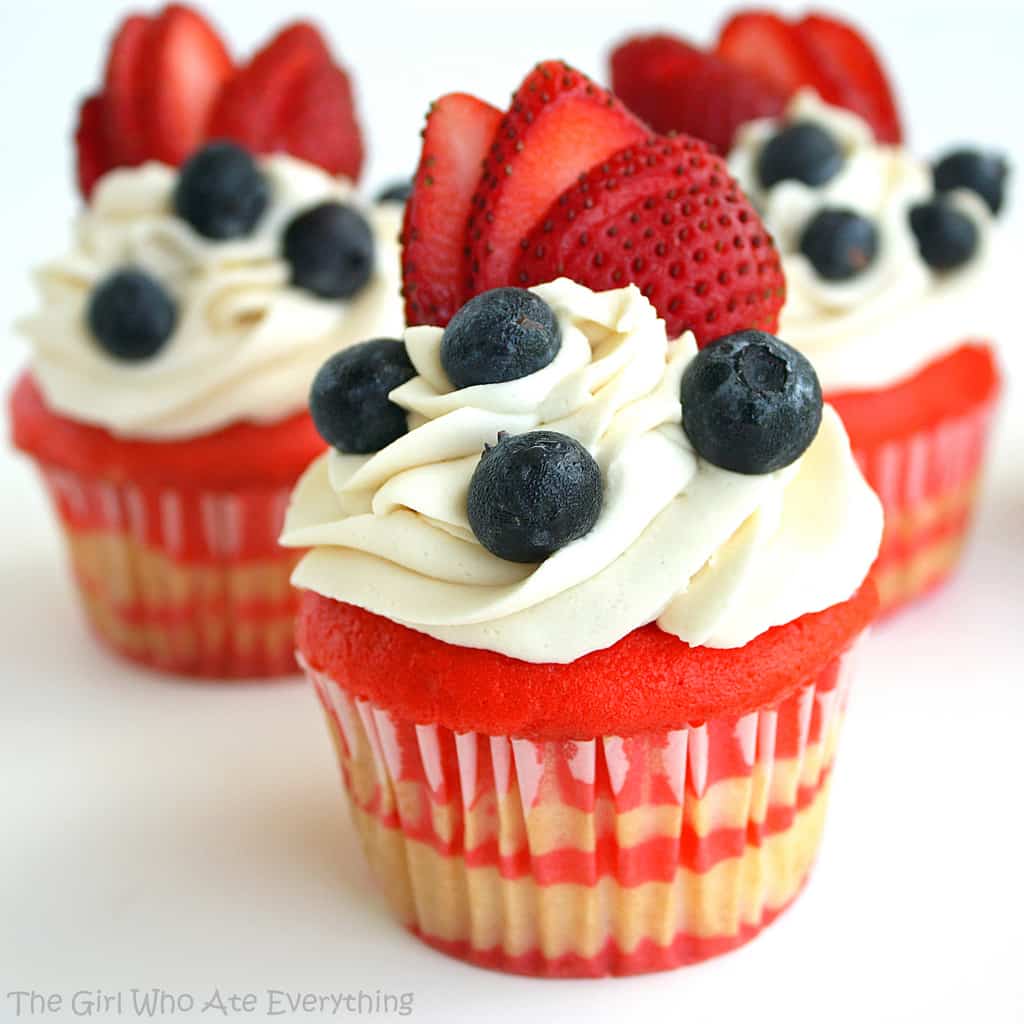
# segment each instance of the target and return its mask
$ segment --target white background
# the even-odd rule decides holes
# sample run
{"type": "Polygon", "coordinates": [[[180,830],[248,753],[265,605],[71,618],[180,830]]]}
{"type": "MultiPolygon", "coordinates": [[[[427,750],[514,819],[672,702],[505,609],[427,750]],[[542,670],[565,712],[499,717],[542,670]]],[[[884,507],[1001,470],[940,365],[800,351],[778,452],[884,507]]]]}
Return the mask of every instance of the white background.
{"type": "MultiPolygon", "coordinates": [[[[1024,1021],[1024,843],[1022,839],[1024,490],[1019,248],[1010,214],[1004,352],[1011,380],[977,534],[959,579],[943,593],[877,630],[851,704],[825,843],[812,884],[792,910],[753,944],[725,958],[671,974],[597,983],[556,983],[505,977],[464,966],[422,947],[392,924],[370,882],[341,801],[332,753],[310,691],[300,684],[208,689],[141,674],[92,647],[78,615],[47,505],[29,465],[3,447],[0,460],[0,1019],[13,1019],[12,989],[123,991],[156,986],[206,999],[213,990],[261,993],[266,990],[415,992],[415,1020],[982,1021],[1024,1021]]],[[[607,46],[634,27],[669,26],[709,39],[722,5],[676,0],[659,10],[641,5],[467,4],[440,12],[392,3],[307,2],[356,76],[372,156],[367,181],[373,187],[414,167],[422,116],[431,97],[460,88],[501,104],[535,60],[559,56],[602,76],[607,46]]],[[[96,81],[104,42],[123,4],[0,0],[0,308],[6,321],[31,307],[28,268],[63,247],[76,200],[69,173],[73,101],[96,81]]],[[[913,145],[926,154],[963,139],[1000,145],[1024,168],[1021,117],[1024,20],[1019,2],[865,2],[849,5],[883,45],[898,78],[913,145]]],[[[294,12],[283,0],[216,3],[218,24],[238,49],[249,49],[294,12]]],[[[0,382],[6,390],[25,353],[11,334],[0,347],[0,382]]]]}

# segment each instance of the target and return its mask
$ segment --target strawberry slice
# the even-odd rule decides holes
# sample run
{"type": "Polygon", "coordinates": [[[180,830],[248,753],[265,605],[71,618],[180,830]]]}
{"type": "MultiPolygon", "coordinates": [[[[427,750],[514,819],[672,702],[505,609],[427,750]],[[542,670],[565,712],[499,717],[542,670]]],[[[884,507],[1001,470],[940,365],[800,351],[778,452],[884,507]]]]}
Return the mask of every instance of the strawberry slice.
{"type": "Polygon", "coordinates": [[[526,286],[564,275],[597,291],[622,287],[633,281],[648,296],[666,322],[670,338],[692,329],[700,345],[744,327],[775,331],[785,295],[785,279],[774,243],[752,206],[730,176],[725,162],[702,142],[682,136],[656,136],[606,157],[555,199],[523,244],[510,283],[526,286]]]}
{"type": "Polygon", "coordinates": [[[364,151],[362,137],[356,117],[352,89],[348,75],[334,63],[324,63],[310,69],[289,90],[279,127],[275,133],[276,149],[282,149],[294,156],[318,165],[335,175],[344,175],[354,181],[358,180],[363,165],[364,151]]]}
{"type": "Polygon", "coordinates": [[[106,132],[113,164],[133,166],[152,158],[174,165],[181,163],[202,140],[211,107],[218,92],[233,71],[233,62],[220,36],[194,9],[173,3],[154,17],[132,16],[123,21],[113,41],[105,73],[103,106],[106,132]]]}
{"type": "Polygon", "coordinates": [[[136,101],[143,105],[147,156],[174,166],[183,162],[203,140],[211,107],[224,82],[232,75],[234,68],[232,59],[219,35],[196,10],[172,3],[155,19],[143,44],[136,101]]]}
{"type": "Polygon", "coordinates": [[[104,76],[102,109],[111,160],[116,165],[135,166],[147,158],[145,100],[141,93],[141,87],[144,52],[154,19],[134,14],[123,21],[112,42],[104,76]]]}
{"type": "Polygon", "coordinates": [[[831,91],[831,77],[821,71],[814,57],[800,37],[793,25],[778,15],[763,10],[754,10],[736,14],[727,21],[720,33],[716,50],[718,56],[757,75],[788,96],[806,84],[815,87],[825,99],[825,91],[831,91]]]}
{"type": "Polygon", "coordinates": [[[357,179],[363,162],[363,147],[348,77],[333,61],[330,51],[316,27],[300,21],[285,28],[225,85],[215,105],[208,124],[208,137],[231,139],[258,153],[286,151],[330,170],[357,179]]]}
{"type": "Polygon", "coordinates": [[[433,104],[428,114],[420,160],[405,211],[402,235],[403,251],[403,290],[407,323],[446,325],[467,297],[467,266],[465,236],[471,202],[480,178],[482,163],[503,115],[499,110],[467,94],[448,94],[433,104]]]}
{"type": "Polygon", "coordinates": [[[514,95],[510,110],[502,121],[486,159],[468,225],[470,285],[469,295],[509,283],[519,244],[551,201],[583,172],[623,146],[643,140],[647,130],[616,98],[561,61],[551,61],[538,65],[514,95]]]}
{"type": "Polygon", "coordinates": [[[728,152],[736,129],[745,122],[760,117],[776,116],[784,109],[789,94],[756,74],[671,36],[656,35],[631,39],[616,49],[611,56],[612,87],[616,94],[639,116],[659,132],[680,131],[709,141],[722,152],[728,152]]]}
{"type": "Polygon", "coordinates": [[[833,66],[836,80],[836,102],[864,117],[872,126],[879,141],[898,144],[902,141],[902,129],[896,101],[886,73],[875,51],[852,26],[835,18],[812,13],[797,22],[795,28],[799,38],[813,55],[819,66],[833,66]]]}
{"type": "Polygon", "coordinates": [[[85,99],[81,104],[75,134],[77,179],[82,196],[88,198],[96,182],[112,165],[110,160],[105,132],[105,102],[102,95],[93,95],[85,99]]]}

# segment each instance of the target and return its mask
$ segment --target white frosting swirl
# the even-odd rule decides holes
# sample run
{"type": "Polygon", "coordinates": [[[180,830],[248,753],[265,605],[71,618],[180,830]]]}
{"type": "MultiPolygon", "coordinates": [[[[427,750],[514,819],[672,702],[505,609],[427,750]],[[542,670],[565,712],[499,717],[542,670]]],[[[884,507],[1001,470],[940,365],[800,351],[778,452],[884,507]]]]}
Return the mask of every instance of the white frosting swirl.
{"type": "Polygon", "coordinates": [[[669,348],[664,323],[635,286],[598,294],[564,279],[532,289],[553,308],[562,329],[562,347],[553,362],[531,376],[505,383],[454,390],[440,365],[441,328],[408,328],[405,343],[419,375],[390,394],[409,414],[411,431],[372,457],[327,453],[312,465],[295,490],[281,543],[311,549],[293,575],[295,585],[353,604],[453,644],[489,649],[527,661],[564,663],[608,646],[652,620],[693,646],[739,647],[769,628],[848,599],[859,588],[877,552],[883,522],[878,501],[861,477],[839,418],[827,407],[818,436],[802,458],[782,471],[750,477],[718,469],[696,456],[680,424],[680,378],[697,347],[689,333],[669,348]],[[574,436],[595,456],[604,480],[604,505],[593,531],[534,566],[504,561],[482,548],[469,527],[466,507],[469,484],[483,446],[503,430],[516,434],[541,427],[574,436]]]}
{"type": "Polygon", "coordinates": [[[729,162],[730,168],[759,209],[781,252],[787,283],[787,299],[781,315],[780,334],[812,359],[826,393],[884,388],[908,378],[967,339],[986,335],[992,326],[985,321],[988,304],[978,290],[990,277],[992,213],[976,195],[963,189],[951,194],[951,201],[978,224],[980,243],[968,265],[949,272],[935,272],[920,256],[909,222],[909,208],[932,197],[931,170],[901,148],[875,143],[870,126],[851,112],[825,105],[812,90],[796,94],[781,121],[761,118],[740,128],[729,162]],[[812,217],[824,207],[851,209],[872,219],[879,231],[879,252],[871,267],[851,280],[838,282],[823,279],[799,249],[801,233],[812,217]],[[756,169],[761,150],[782,124],[799,121],[820,124],[837,140],[844,154],[844,166],[832,179],[817,188],[789,179],[764,189],[756,169]]]}
{"type": "Polygon", "coordinates": [[[271,188],[268,208],[251,235],[222,242],[203,237],[173,213],[172,196],[177,171],[159,163],[112,171],[101,180],[89,206],[78,219],[72,251],[37,272],[42,307],[18,325],[33,345],[33,372],[49,404],[59,412],[126,437],[157,439],[191,438],[239,421],[272,422],[305,408],[311,379],[325,358],[338,349],[373,336],[399,336],[403,325],[398,248],[401,205],[384,202],[365,212],[375,236],[377,265],[370,282],[351,300],[327,300],[289,284],[290,271],[281,254],[281,236],[288,221],[297,213],[327,200],[354,201],[351,184],[290,156],[276,155],[259,160],[271,188]],[[154,358],[136,363],[117,360],[97,345],[86,323],[86,309],[92,288],[112,271],[127,264],[140,267],[156,277],[175,299],[179,315],[173,336],[154,358]]]}

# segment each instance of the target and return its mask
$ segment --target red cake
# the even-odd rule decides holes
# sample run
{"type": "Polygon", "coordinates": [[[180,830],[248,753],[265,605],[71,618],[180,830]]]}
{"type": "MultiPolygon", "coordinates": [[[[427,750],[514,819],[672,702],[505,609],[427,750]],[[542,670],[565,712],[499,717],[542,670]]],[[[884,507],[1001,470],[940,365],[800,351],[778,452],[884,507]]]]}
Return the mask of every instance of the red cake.
{"type": "Polygon", "coordinates": [[[367,858],[400,921],[430,945],[482,966],[547,977],[635,974],[701,961],[747,942],[789,905],[805,883],[818,846],[853,649],[877,610],[877,592],[867,575],[881,539],[882,515],[807,359],[772,334],[786,291],[773,241],[721,158],[694,138],[654,136],[609,95],[568,66],[550,61],[531,71],[504,114],[463,93],[433,103],[402,236],[407,328],[402,351],[369,340],[323,365],[310,395],[313,418],[331,448],[302,476],[290,505],[281,543],[307,551],[292,578],[302,593],[297,632],[300,657],[324,707],[367,858]]]}
{"type": "Polygon", "coordinates": [[[781,315],[780,332],[814,361],[829,400],[843,416],[863,470],[886,508],[887,531],[876,568],[883,606],[894,608],[942,582],[958,561],[979,484],[1000,377],[985,320],[993,299],[981,293],[989,265],[987,237],[1002,205],[1007,166],[1000,156],[969,148],[955,150],[928,167],[899,147],[902,135],[895,97],[883,61],[860,32],[845,22],[818,14],[792,19],[760,9],[735,13],[724,25],[713,48],[702,48],[667,35],[635,37],[619,46],[610,57],[613,86],[630,107],[661,130],[678,129],[704,137],[729,154],[730,167],[757,203],[780,248],[790,294],[781,315]],[[780,151],[788,139],[790,157],[799,156],[801,140],[807,162],[800,167],[780,151]],[[855,254],[854,262],[843,261],[844,247],[855,254]]]}
{"type": "Polygon", "coordinates": [[[161,669],[214,678],[249,678],[292,673],[295,596],[287,581],[297,557],[276,544],[290,488],[322,446],[306,408],[309,383],[323,357],[370,332],[397,333],[401,328],[396,242],[401,206],[384,202],[362,212],[353,192],[364,154],[349,81],[316,28],[301,22],[288,27],[248,61],[237,65],[215,30],[197,11],[175,4],[151,16],[131,15],[119,27],[111,44],[101,88],[82,104],[76,135],[78,178],[84,200],[70,253],[40,271],[41,308],[21,323],[34,352],[11,398],[14,443],[36,460],[61,520],[88,619],[101,640],[127,657],[161,669]],[[340,258],[325,266],[317,239],[329,241],[340,258]]]}

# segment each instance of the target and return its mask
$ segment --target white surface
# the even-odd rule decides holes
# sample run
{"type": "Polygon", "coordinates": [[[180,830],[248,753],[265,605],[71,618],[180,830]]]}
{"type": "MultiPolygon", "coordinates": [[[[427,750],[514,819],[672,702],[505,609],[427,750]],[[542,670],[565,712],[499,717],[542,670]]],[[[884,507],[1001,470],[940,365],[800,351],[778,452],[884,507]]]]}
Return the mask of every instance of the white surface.
{"type": "MultiPolygon", "coordinates": [[[[78,988],[112,994],[156,986],[205,1000],[214,992],[254,992],[262,1014],[268,988],[309,992],[414,992],[414,1020],[971,1021],[1024,1021],[1020,736],[1024,723],[1021,622],[1024,569],[1024,422],[1020,410],[1019,297],[1004,339],[1012,380],[977,535],[958,580],[941,595],[879,630],[864,660],[842,743],[825,843],[812,884],[790,912],[751,946],[718,961],[666,975],[598,983],[554,983],[502,977],[446,960],[395,928],[372,887],[342,805],[331,748],[310,692],[299,684],[217,690],[148,677],[112,660],[90,644],[75,606],[46,502],[28,465],[5,450],[0,458],[5,530],[0,574],[0,1020],[14,1019],[13,988],[71,995],[78,988]]],[[[411,7],[362,5],[356,21],[327,1],[304,5],[325,19],[345,60],[356,69],[373,153],[371,184],[402,175],[414,165],[421,116],[431,96],[459,87],[501,102],[536,58],[560,55],[598,73],[605,45],[633,27],[667,24],[707,36],[718,5],[672,3],[660,13],[620,4],[583,16],[534,2],[517,14],[468,4],[428,18],[411,7]]],[[[5,0],[0,8],[0,92],[4,145],[0,305],[9,318],[31,302],[26,268],[62,245],[75,200],[65,171],[72,98],[94,80],[102,42],[121,3],[27,3],[5,0]]],[[[1022,21],[1018,3],[865,2],[855,9],[883,40],[898,73],[915,143],[926,153],[962,138],[1001,143],[1024,168],[1019,111],[1022,21]]],[[[289,14],[290,4],[218,2],[219,22],[238,46],[249,46],[289,14]]],[[[0,348],[0,380],[5,390],[23,353],[13,340],[0,348]]]]}

